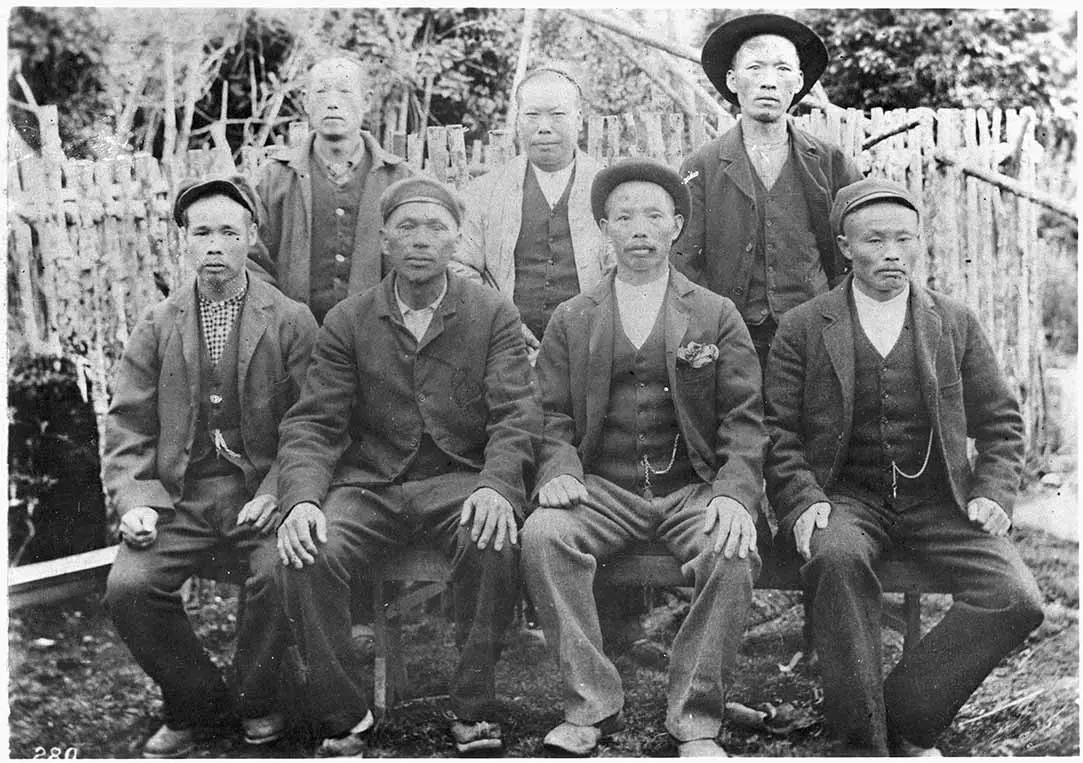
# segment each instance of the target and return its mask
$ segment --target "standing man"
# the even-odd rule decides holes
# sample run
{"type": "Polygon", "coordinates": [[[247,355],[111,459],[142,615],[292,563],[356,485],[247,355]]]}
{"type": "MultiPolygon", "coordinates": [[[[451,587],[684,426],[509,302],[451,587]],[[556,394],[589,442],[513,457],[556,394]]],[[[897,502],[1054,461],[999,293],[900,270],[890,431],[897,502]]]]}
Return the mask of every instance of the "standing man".
{"type": "Polygon", "coordinates": [[[795,127],[786,112],[808,93],[825,69],[829,57],[824,43],[810,28],[788,17],[772,14],[755,14],[737,18],[718,27],[705,42],[701,58],[707,76],[725,99],[741,108],[739,124],[695,152],[682,164],[681,173],[693,196],[690,221],[674,249],[674,264],[694,281],[734,301],[748,327],[763,367],[778,320],[786,311],[822,292],[844,275],[827,218],[837,190],[861,178],[861,173],[841,149],[795,127]]]}
{"type": "Polygon", "coordinates": [[[617,669],[605,655],[592,584],[597,566],[636,541],[662,539],[695,587],[690,610],[676,636],[670,661],[666,725],[682,756],[724,756],[716,741],[759,566],[754,516],[762,497],[762,463],[766,442],[760,393],[761,376],[748,333],[731,301],[692,284],[669,266],[670,249],[689,210],[689,195],[676,172],[654,161],[629,160],[600,171],[592,183],[592,212],[616,252],[617,270],[592,289],[558,307],[543,341],[537,366],[545,409],[537,506],[524,527],[524,574],[551,650],[558,659],[564,687],[564,721],[547,735],[543,744],[559,752],[583,756],[594,750],[601,738],[620,727],[624,698],[617,669]]]}
{"type": "Polygon", "coordinates": [[[590,214],[589,191],[599,165],[576,147],[582,122],[582,92],[576,80],[559,68],[541,67],[527,74],[516,90],[517,112],[516,129],[522,153],[506,165],[490,172],[473,182],[464,193],[468,203],[463,243],[455,257],[456,272],[491,283],[520,309],[528,348],[535,354],[556,305],[595,286],[611,263],[602,237],[590,214]]]}
{"type": "Polygon", "coordinates": [[[378,198],[394,182],[413,173],[403,160],[382,150],[373,136],[360,128],[372,96],[369,77],[355,61],[341,56],[320,60],[309,71],[302,101],[313,131],[303,145],[288,148],[267,157],[256,188],[262,201],[260,236],[267,253],[253,254],[253,272],[276,283],[287,296],[308,304],[320,323],[329,308],[350,294],[358,293],[377,284],[391,269],[380,255],[378,198]]]}
{"type": "Polygon", "coordinates": [[[825,717],[844,754],[937,756],[936,739],[988,673],[1042,621],[1042,598],[1032,576],[1007,536],[1024,458],[1023,423],[1017,406],[975,316],[963,304],[921,287],[909,277],[915,259],[924,255],[918,202],[903,186],[870,178],[841,190],[829,217],[844,256],[852,263],[853,275],[831,291],[785,315],[770,354],[766,378],[768,422],[772,444],[766,473],[769,498],[783,518],[777,540],[806,560],[801,573],[813,606],[812,629],[821,667],[825,717]],[[880,586],[873,566],[887,548],[903,549],[951,586],[954,605],[912,652],[905,654],[884,682],[881,677],[880,586]],[[966,438],[974,438],[977,455],[971,467],[966,438]]]}
{"type": "Polygon", "coordinates": [[[278,531],[284,602],[300,650],[312,718],[324,738],[317,752],[321,756],[359,756],[367,745],[374,722],[350,654],[350,590],[358,575],[382,555],[418,544],[435,544],[452,560],[460,659],[451,683],[452,735],[460,753],[501,748],[501,728],[494,722],[495,666],[517,593],[517,526],[525,504],[524,470],[533,463],[532,442],[540,433],[540,414],[530,388],[530,368],[518,317],[512,304],[491,289],[446,273],[459,238],[463,207],[454,191],[421,175],[392,184],[380,198],[382,250],[393,269],[380,285],[335,306],[326,316],[301,397],[282,425],[280,489],[286,517],[278,531]]]}
{"type": "Polygon", "coordinates": [[[223,719],[233,716],[233,703],[218,671],[200,645],[185,614],[180,592],[183,583],[209,563],[234,562],[245,589],[245,605],[238,619],[235,663],[241,716],[247,742],[260,745],[281,738],[286,725],[278,699],[284,640],[288,632],[274,587],[276,553],[273,531],[278,518],[276,453],[280,420],[298,396],[317,327],[309,310],[244,272],[248,248],[257,237],[257,201],[242,177],[208,179],[180,188],[173,213],[196,278],[140,320],[125,348],[107,421],[104,466],[105,486],[120,515],[121,546],[107,582],[106,604],[119,632],[138,663],[162,688],[165,722],[143,747],[144,758],[187,757],[199,736],[222,728],[223,719]]]}

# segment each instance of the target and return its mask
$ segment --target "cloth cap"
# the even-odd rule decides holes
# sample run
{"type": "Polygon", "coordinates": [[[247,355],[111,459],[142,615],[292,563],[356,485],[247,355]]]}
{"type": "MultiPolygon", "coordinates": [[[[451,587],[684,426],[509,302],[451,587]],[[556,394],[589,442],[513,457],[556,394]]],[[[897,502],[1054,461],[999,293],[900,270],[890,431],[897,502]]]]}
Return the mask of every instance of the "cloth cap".
{"type": "Polygon", "coordinates": [[[379,199],[379,205],[382,221],[386,222],[395,209],[405,204],[413,202],[426,202],[435,203],[447,209],[453,216],[457,225],[461,225],[465,207],[458,193],[448,186],[434,179],[421,175],[401,179],[386,188],[379,199]]]}
{"type": "Polygon", "coordinates": [[[173,207],[173,217],[178,227],[185,227],[184,213],[195,201],[213,195],[222,195],[232,199],[247,209],[251,215],[253,222],[259,224],[259,206],[258,197],[246,179],[240,175],[231,175],[205,178],[201,179],[191,178],[181,182],[173,207]]]}
{"type": "Polygon", "coordinates": [[[720,25],[708,36],[701,53],[701,65],[708,78],[724,98],[735,105],[739,105],[737,94],[730,89],[726,82],[726,74],[731,68],[733,57],[744,42],[753,37],[767,34],[780,36],[789,39],[796,47],[803,75],[803,88],[796,93],[790,106],[800,101],[812,88],[824,72],[828,62],[828,51],[822,39],[808,26],[790,17],[769,13],[742,16],[720,25]]]}
{"type": "Polygon", "coordinates": [[[641,181],[658,184],[672,197],[676,213],[681,215],[686,224],[689,219],[691,203],[690,193],[679,174],[663,163],[647,159],[627,159],[615,163],[599,171],[594,178],[591,189],[591,201],[592,211],[596,222],[605,217],[605,205],[612,191],[622,183],[633,181],[641,181]]]}
{"type": "Polygon", "coordinates": [[[840,189],[835,197],[830,214],[830,224],[835,235],[842,235],[842,225],[846,215],[872,202],[883,200],[891,200],[909,207],[921,215],[920,207],[915,197],[902,185],[880,178],[866,178],[840,189]]]}

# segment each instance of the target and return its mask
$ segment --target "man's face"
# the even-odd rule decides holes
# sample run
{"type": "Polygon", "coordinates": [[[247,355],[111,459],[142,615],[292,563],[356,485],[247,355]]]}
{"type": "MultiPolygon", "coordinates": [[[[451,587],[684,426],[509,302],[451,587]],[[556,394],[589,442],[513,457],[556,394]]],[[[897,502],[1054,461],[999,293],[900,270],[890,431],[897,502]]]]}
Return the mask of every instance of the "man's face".
{"type": "Polygon", "coordinates": [[[394,210],[381,229],[384,250],[399,277],[417,285],[427,283],[442,276],[461,239],[460,231],[451,212],[441,205],[433,202],[419,201],[405,204],[394,210]]]}
{"type": "Polygon", "coordinates": [[[211,195],[197,200],[188,207],[185,213],[187,221],[183,234],[186,250],[200,283],[206,288],[216,291],[226,289],[244,277],[245,265],[250,243],[254,241],[257,234],[256,228],[247,209],[230,197],[219,195],[211,195]]]}
{"type": "Polygon", "coordinates": [[[582,119],[575,85],[556,74],[540,74],[524,84],[519,93],[517,128],[519,139],[530,161],[544,171],[554,171],[565,168],[572,162],[579,134],[582,119]]]}
{"type": "Polygon", "coordinates": [[[304,97],[304,105],[312,127],[320,136],[334,140],[357,134],[360,129],[363,117],[368,108],[371,93],[358,67],[346,62],[332,60],[318,64],[311,69],[304,97]]]}
{"type": "Polygon", "coordinates": [[[775,35],[763,35],[751,38],[741,45],[733,59],[731,68],[727,73],[727,85],[737,96],[742,114],[761,122],[775,122],[783,117],[791,105],[795,94],[803,87],[803,75],[797,50],[791,40],[775,35]]]}
{"type": "Polygon", "coordinates": [[[866,295],[879,301],[885,301],[899,294],[904,290],[916,258],[922,253],[921,230],[917,212],[902,204],[891,202],[875,202],[861,207],[847,215],[843,221],[843,234],[837,237],[841,252],[852,264],[857,287],[866,295]]]}
{"type": "Polygon", "coordinates": [[[600,221],[601,230],[609,239],[616,253],[618,275],[648,277],[661,274],[667,265],[671,246],[679,234],[683,223],[682,216],[675,213],[673,199],[660,185],[644,181],[630,181],[617,186],[610,194],[606,204],[606,217],[600,221]]]}

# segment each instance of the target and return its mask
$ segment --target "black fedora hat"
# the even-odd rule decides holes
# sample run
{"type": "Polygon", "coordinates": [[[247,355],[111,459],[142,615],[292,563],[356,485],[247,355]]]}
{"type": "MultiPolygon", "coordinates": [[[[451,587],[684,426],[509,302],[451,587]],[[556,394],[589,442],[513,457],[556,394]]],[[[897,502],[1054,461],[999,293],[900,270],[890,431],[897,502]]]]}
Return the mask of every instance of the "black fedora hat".
{"type": "Polygon", "coordinates": [[[736,18],[717,27],[708,37],[701,52],[701,64],[708,78],[724,98],[735,105],[739,105],[737,95],[727,85],[726,76],[736,52],[744,42],[753,37],[766,34],[782,36],[792,41],[797,50],[804,79],[803,87],[794,97],[793,104],[797,102],[809,92],[826,68],[828,61],[828,53],[824,42],[811,28],[792,18],[776,14],[752,14],[736,18]]]}

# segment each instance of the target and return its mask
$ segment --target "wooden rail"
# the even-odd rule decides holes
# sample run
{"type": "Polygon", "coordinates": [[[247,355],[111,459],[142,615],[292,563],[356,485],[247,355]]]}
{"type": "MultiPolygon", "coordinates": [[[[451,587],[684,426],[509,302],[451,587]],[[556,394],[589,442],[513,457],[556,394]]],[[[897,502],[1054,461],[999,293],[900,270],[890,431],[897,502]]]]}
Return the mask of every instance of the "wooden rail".
{"type": "Polygon", "coordinates": [[[115,559],[119,545],[115,545],[62,558],[15,567],[8,570],[8,595],[9,609],[13,611],[29,606],[42,606],[92,592],[104,582],[115,559]]]}

